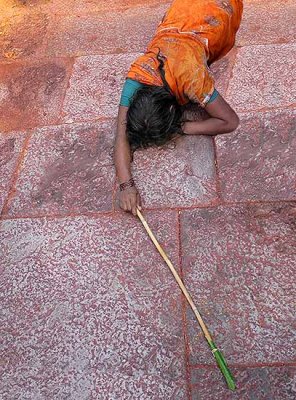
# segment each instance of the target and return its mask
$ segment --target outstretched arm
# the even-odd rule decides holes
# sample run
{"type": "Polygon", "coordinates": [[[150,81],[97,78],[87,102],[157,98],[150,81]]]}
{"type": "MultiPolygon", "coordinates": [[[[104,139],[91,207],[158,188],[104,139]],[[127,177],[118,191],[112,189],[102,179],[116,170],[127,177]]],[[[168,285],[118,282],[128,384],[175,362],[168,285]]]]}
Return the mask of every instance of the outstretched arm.
{"type": "MultiPolygon", "coordinates": [[[[117,178],[120,185],[121,184],[127,182],[132,178],[131,169],[131,151],[129,143],[127,138],[126,131],[126,119],[128,107],[123,106],[119,106],[118,118],[117,123],[117,132],[115,142],[114,158],[117,178]]],[[[136,207],[140,205],[140,197],[138,192],[135,186],[129,187],[119,193],[119,199],[120,207],[126,211],[131,211],[135,215],[137,215],[136,207]]]]}
{"type": "Polygon", "coordinates": [[[114,154],[115,160],[115,165],[117,177],[120,184],[128,181],[132,177],[130,168],[131,160],[131,152],[129,143],[126,134],[126,119],[128,107],[123,106],[119,106],[119,109],[117,123],[117,131],[115,141],[115,150],[114,154]]]}
{"type": "Polygon", "coordinates": [[[238,127],[239,123],[239,118],[235,112],[219,93],[216,99],[206,105],[205,109],[211,118],[203,121],[188,121],[183,124],[183,130],[185,134],[194,135],[214,135],[232,132],[238,127]]]}

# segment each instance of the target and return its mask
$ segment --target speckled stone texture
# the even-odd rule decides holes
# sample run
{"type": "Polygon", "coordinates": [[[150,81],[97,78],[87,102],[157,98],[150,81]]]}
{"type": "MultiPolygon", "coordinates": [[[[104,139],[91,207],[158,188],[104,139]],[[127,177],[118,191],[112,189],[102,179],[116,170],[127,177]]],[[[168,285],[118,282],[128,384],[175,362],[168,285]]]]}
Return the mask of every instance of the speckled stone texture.
{"type": "MultiPolygon", "coordinates": [[[[216,342],[224,351],[230,363],[258,363],[282,361],[291,362],[295,361],[295,331],[293,327],[295,299],[294,292],[296,280],[295,250],[296,246],[295,227],[296,203],[280,205],[260,205],[233,207],[223,207],[201,210],[184,211],[181,216],[181,231],[183,270],[186,284],[190,290],[211,330],[215,335],[216,342]]],[[[202,337],[191,312],[188,311],[190,344],[190,364],[207,364],[215,362],[202,337]]]]}
{"type": "Polygon", "coordinates": [[[72,61],[67,59],[58,59],[54,60],[47,60],[35,62],[29,65],[16,63],[10,64],[4,63],[0,65],[0,129],[6,131],[27,127],[33,127],[37,125],[44,125],[54,123],[59,119],[59,115],[64,95],[66,90],[72,63],[72,61]]]}
{"type": "Polygon", "coordinates": [[[114,0],[111,2],[104,0],[84,0],[86,1],[76,0],[1,0],[0,9],[7,12],[7,10],[12,10],[19,13],[21,12],[32,11],[34,12],[40,10],[51,13],[51,15],[67,15],[71,14],[78,15],[83,15],[91,13],[99,13],[111,10],[118,10],[118,12],[130,8],[140,6],[154,6],[156,7],[160,4],[165,4],[169,5],[171,1],[165,0],[114,0]]]}
{"type": "MultiPolygon", "coordinates": [[[[175,283],[141,227],[133,217],[114,216],[94,219],[80,217],[73,219],[42,219],[3,221],[0,230],[2,249],[2,274],[0,295],[1,303],[2,370],[1,399],[23,398],[44,398],[99,399],[106,400],[113,399],[182,400],[186,397],[183,338],[180,295],[175,283]]],[[[175,212],[149,213],[148,220],[162,243],[169,251],[173,261],[177,261],[178,249],[174,244],[177,238],[176,230],[177,216],[175,212]]]]}
{"type": "Polygon", "coordinates": [[[217,199],[214,158],[214,151],[212,139],[208,137],[189,137],[183,138],[181,137],[162,148],[135,152],[134,157],[133,174],[138,187],[142,196],[143,204],[149,207],[180,207],[214,203],[217,199]]]}
{"type": "Polygon", "coordinates": [[[65,122],[84,121],[101,117],[113,117],[117,116],[119,101],[122,87],[124,83],[126,75],[130,65],[139,54],[125,54],[123,55],[115,55],[93,56],[81,57],[75,62],[69,88],[66,95],[63,111],[65,122]]]}
{"type": "Polygon", "coordinates": [[[80,56],[86,54],[128,53],[141,52],[145,50],[164,14],[167,8],[166,4],[158,7],[150,7],[149,6],[142,7],[129,8],[120,12],[114,11],[106,13],[98,13],[82,16],[61,16],[55,20],[56,28],[48,39],[47,53],[53,56],[63,55],[67,54],[80,56]],[[130,28],[133,25],[133,40],[129,40],[130,28]]]}
{"type": "Polygon", "coordinates": [[[283,111],[275,111],[264,113],[250,113],[241,116],[241,123],[239,128],[236,132],[226,135],[216,137],[218,167],[221,183],[222,196],[227,201],[274,200],[296,200],[296,159],[295,155],[296,137],[296,113],[294,109],[283,111]]]}
{"type": "MultiPolygon", "coordinates": [[[[211,65],[216,88],[239,114],[241,122],[236,132],[214,137],[181,137],[161,148],[135,152],[132,171],[143,201],[143,214],[191,292],[218,345],[223,351],[237,380],[237,390],[234,394],[228,390],[201,333],[200,329],[171,274],[137,219],[119,210],[113,155],[115,124],[121,91],[129,66],[144,50],[170,0],[0,0],[0,350],[0,400],[296,400],[295,314],[296,238],[295,233],[296,199],[295,52],[295,0],[244,0],[244,14],[236,45],[226,57],[211,65]]],[[[190,120],[206,119],[209,115],[198,106],[191,104],[183,109],[190,120]]]]}
{"type": "Polygon", "coordinates": [[[114,120],[104,122],[42,128],[33,132],[22,167],[20,171],[15,194],[6,211],[9,215],[22,215],[26,216],[59,214],[75,212],[112,211],[112,197],[115,178],[112,154],[114,135],[114,120]]]}
{"type": "Polygon", "coordinates": [[[296,41],[296,33],[294,20],[296,13],[296,5],[294,0],[272,0],[268,1],[244,1],[243,22],[237,36],[237,45],[241,46],[253,44],[287,43],[296,41]]]}
{"type": "Polygon", "coordinates": [[[37,53],[39,56],[43,48],[44,39],[48,30],[49,16],[42,12],[30,13],[21,13],[14,10],[7,14],[0,16],[0,28],[1,32],[0,39],[0,60],[13,60],[21,58],[33,56],[37,53]]]}
{"type": "Polygon", "coordinates": [[[236,59],[237,49],[233,48],[226,56],[215,62],[210,66],[212,72],[215,80],[215,87],[219,92],[222,96],[226,96],[229,81],[232,75],[233,67],[236,59]]]}
{"type": "Polygon", "coordinates": [[[193,380],[196,384],[192,390],[192,400],[254,400],[293,400],[296,396],[296,367],[278,367],[268,368],[233,369],[233,372],[237,380],[237,389],[234,393],[226,389],[218,370],[203,370],[199,369],[193,370],[193,380]]]}
{"type": "Polygon", "coordinates": [[[233,70],[233,76],[230,81],[227,94],[227,98],[234,107],[239,111],[246,111],[288,107],[289,106],[295,105],[296,91],[296,82],[291,71],[295,70],[296,64],[296,44],[293,43],[289,44],[283,44],[260,46],[247,46],[239,49],[237,56],[236,63],[233,70]]]}
{"type": "Polygon", "coordinates": [[[0,177],[0,213],[7,197],[11,186],[13,182],[14,175],[20,155],[21,149],[25,142],[26,136],[24,132],[14,132],[7,134],[0,133],[0,168],[1,172],[0,177]]]}

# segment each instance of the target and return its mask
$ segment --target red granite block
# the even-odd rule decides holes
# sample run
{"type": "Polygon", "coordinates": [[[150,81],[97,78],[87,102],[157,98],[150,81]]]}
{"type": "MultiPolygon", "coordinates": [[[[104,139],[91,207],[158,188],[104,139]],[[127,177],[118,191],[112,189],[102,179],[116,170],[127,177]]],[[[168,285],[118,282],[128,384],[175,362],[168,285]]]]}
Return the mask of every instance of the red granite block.
{"type": "MultiPolygon", "coordinates": [[[[295,360],[294,334],[293,330],[294,312],[294,290],[296,282],[295,253],[296,240],[295,235],[295,224],[296,208],[295,203],[280,205],[259,205],[184,211],[181,216],[181,231],[183,266],[185,281],[218,346],[223,350],[229,363],[252,363],[291,362],[295,360]]],[[[190,361],[191,365],[204,364],[213,364],[214,360],[202,335],[198,324],[189,310],[188,317],[190,344],[190,361]]]]}
{"type": "Polygon", "coordinates": [[[0,112],[0,129],[5,131],[48,124],[56,122],[58,119],[69,77],[69,73],[73,61],[65,59],[58,59],[56,60],[46,61],[27,64],[21,64],[17,63],[0,65],[0,91],[1,95],[0,112]]]}
{"type": "MultiPolygon", "coordinates": [[[[3,318],[1,325],[2,335],[2,389],[4,398],[31,398],[124,399],[181,400],[186,399],[185,365],[180,292],[170,273],[137,219],[126,214],[122,216],[93,218],[34,219],[2,221],[0,232],[4,252],[1,265],[3,270],[0,295],[3,318]]],[[[178,259],[177,232],[177,214],[173,212],[154,212],[145,217],[176,264],[178,259]]]]}
{"type": "Polygon", "coordinates": [[[80,0],[1,0],[0,6],[0,10],[4,14],[12,13],[19,14],[32,13],[41,11],[42,12],[47,12],[53,14],[59,13],[66,14],[73,11],[73,5],[79,3],[85,3],[89,0],[84,1],[80,0]]]}
{"type": "Polygon", "coordinates": [[[248,46],[239,49],[233,71],[233,76],[230,81],[227,93],[227,98],[231,105],[239,111],[244,111],[266,109],[270,109],[279,107],[283,108],[295,104],[295,100],[296,82],[291,71],[295,70],[296,64],[296,44],[284,44],[282,45],[270,45],[248,46]]]}
{"type": "Polygon", "coordinates": [[[74,65],[73,72],[64,102],[64,118],[65,122],[82,121],[94,119],[101,117],[113,117],[117,116],[120,97],[122,88],[130,65],[136,58],[140,54],[126,54],[122,55],[88,56],[77,59],[74,65]]]}
{"type": "Polygon", "coordinates": [[[295,156],[296,144],[295,134],[296,130],[296,110],[288,110],[266,113],[253,113],[242,115],[241,124],[237,131],[231,134],[216,137],[218,166],[223,198],[227,201],[270,200],[291,200],[296,199],[296,160],[295,156]]]}
{"type": "Polygon", "coordinates": [[[105,0],[31,0],[1,0],[0,6],[0,10],[6,11],[9,8],[15,10],[16,12],[33,11],[39,10],[49,12],[53,14],[70,15],[83,15],[91,13],[99,13],[115,9],[120,10],[140,6],[147,6],[156,7],[160,4],[165,3],[170,4],[170,0],[112,0],[112,2],[105,0]]]}
{"type": "Polygon", "coordinates": [[[175,141],[159,149],[149,149],[141,151],[136,151],[134,154],[133,175],[142,198],[143,205],[149,207],[182,207],[209,204],[215,202],[217,198],[216,187],[214,158],[213,141],[208,137],[191,137],[181,137],[175,141]]]}
{"type": "Polygon", "coordinates": [[[284,43],[295,42],[296,34],[294,27],[295,23],[296,5],[294,0],[272,0],[270,1],[245,1],[244,6],[243,19],[237,35],[237,44],[241,46],[253,44],[284,43]]]}
{"type": "Polygon", "coordinates": [[[112,10],[118,10],[119,13],[121,9],[141,8],[140,7],[146,8],[148,6],[151,8],[155,7],[156,8],[161,4],[166,4],[168,7],[172,2],[169,0],[124,0],[126,1],[118,0],[113,0],[111,3],[105,0],[89,0],[85,1],[75,1],[73,5],[73,10],[75,13],[84,14],[92,12],[100,12],[112,10]]]}
{"type": "Polygon", "coordinates": [[[29,13],[27,12],[15,11],[15,8],[12,7],[2,13],[0,12],[0,28],[1,32],[0,37],[0,61],[5,60],[12,60],[20,58],[43,54],[43,44],[45,36],[47,32],[49,21],[49,15],[41,12],[35,12],[29,13]]]}
{"type": "Polygon", "coordinates": [[[60,16],[52,26],[51,31],[48,37],[48,43],[46,51],[49,56],[72,55],[78,56],[92,54],[123,53],[131,53],[145,50],[165,12],[167,8],[166,4],[158,7],[149,8],[149,6],[138,8],[131,8],[117,12],[98,13],[81,16],[72,15],[68,16],[60,16]]]}
{"type": "Polygon", "coordinates": [[[231,78],[234,65],[236,60],[237,48],[233,48],[228,54],[221,59],[212,64],[210,68],[213,74],[215,81],[215,87],[219,92],[222,96],[226,96],[228,85],[231,78]]]}
{"type": "Polygon", "coordinates": [[[112,210],[112,195],[114,180],[114,169],[111,154],[113,143],[113,121],[91,124],[85,124],[42,128],[35,131],[29,144],[26,157],[16,185],[16,193],[5,213],[12,215],[37,215],[60,214],[73,212],[108,211],[112,210]]]}
{"type": "Polygon", "coordinates": [[[26,136],[24,132],[18,133],[14,132],[9,134],[0,134],[0,167],[1,171],[0,178],[0,213],[7,197],[11,186],[12,182],[13,175],[15,171],[26,136]]]}
{"type": "Polygon", "coordinates": [[[248,400],[252,399],[261,400],[293,400],[296,396],[296,367],[275,367],[240,369],[234,369],[233,372],[237,379],[237,390],[232,392],[226,388],[221,374],[216,370],[197,369],[193,371],[193,380],[197,383],[192,389],[192,400],[241,400],[248,400]]]}

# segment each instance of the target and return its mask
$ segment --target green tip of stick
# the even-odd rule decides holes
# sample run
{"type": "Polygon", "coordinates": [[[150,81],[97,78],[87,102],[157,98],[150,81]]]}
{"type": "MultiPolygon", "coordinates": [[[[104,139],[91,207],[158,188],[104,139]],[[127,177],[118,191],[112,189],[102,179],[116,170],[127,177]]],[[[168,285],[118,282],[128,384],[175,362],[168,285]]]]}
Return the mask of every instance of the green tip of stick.
{"type": "Polygon", "coordinates": [[[218,366],[222,373],[227,383],[229,389],[235,391],[236,387],[233,375],[232,376],[231,372],[228,367],[225,359],[222,353],[218,350],[213,342],[209,343],[218,366]]]}

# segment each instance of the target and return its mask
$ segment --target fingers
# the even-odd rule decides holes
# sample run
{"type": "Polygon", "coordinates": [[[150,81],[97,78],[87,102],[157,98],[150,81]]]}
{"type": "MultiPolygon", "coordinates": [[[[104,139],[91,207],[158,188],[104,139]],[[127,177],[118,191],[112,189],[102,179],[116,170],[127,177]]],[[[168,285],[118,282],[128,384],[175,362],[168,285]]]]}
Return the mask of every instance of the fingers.
{"type": "Polygon", "coordinates": [[[142,207],[141,198],[138,192],[137,194],[137,205],[140,211],[142,210],[142,207]]]}
{"type": "Polygon", "coordinates": [[[141,200],[140,195],[136,192],[132,193],[126,194],[120,199],[120,207],[126,212],[130,212],[135,216],[137,216],[137,209],[138,207],[140,211],[141,209],[141,200]]]}
{"type": "Polygon", "coordinates": [[[134,216],[137,216],[137,196],[135,196],[132,201],[132,212],[134,216]]]}
{"type": "Polygon", "coordinates": [[[127,210],[128,212],[132,212],[133,207],[131,199],[129,198],[127,201],[127,210]]]}

